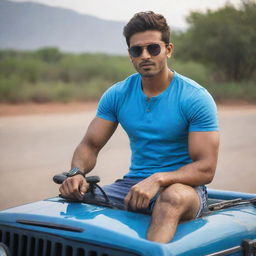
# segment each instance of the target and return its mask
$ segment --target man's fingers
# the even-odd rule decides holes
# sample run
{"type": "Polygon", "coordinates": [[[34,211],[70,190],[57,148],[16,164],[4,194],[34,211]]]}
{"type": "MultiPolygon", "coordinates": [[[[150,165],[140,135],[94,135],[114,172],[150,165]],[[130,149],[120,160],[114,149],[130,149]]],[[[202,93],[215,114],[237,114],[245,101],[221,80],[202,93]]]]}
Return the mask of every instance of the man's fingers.
{"type": "Polygon", "coordinates": [[[140,190],[137,186],[133,186],[129,192],[125,199],[125,203],[126,209],[129,209],[129,206],[132,210],[136,210],[145,209],[149,206],[150,200],[150,194],[144,191],[140,190]]]}
{"type": "Polygon", "coordinates": [[[132,187],[129,193],[130,193],[130,196],[129,205],[132,210],[136,210],[142,202],[141,201],[140,195],[138,189],[136,187],[132,187]]]}
{"type": "Polygon", "coordinates": [[[80,175],[76,175],[78,176],[71,177],[66,179],[61,186],[59,190],[63,196],[74,199],[82,200],[84,194],[87,190],[88,186],[87,182],[86,182],[84,177],[80,175]],[[82,192],[79,190],[82,189],[82,192]]]}
{"type": "Polygon", "coordinates": [[[146,209],[149,205],[150,201],[148,198],[144,198],[143,201],[143,202],[141,206],[142,209],[146,209]]]}
{"type": "Polygon", "coordinates": [[[70,192],[73,196],[79,200],[82,200],[85,192],[87,191],[86,186],[87,183],[86,182],[83,176],[79,177],[78,176],[80,175],[77,175],[74,179],[70,179],[70,184],[69,182],[70,187],[69,187],[70,192]],[[81,187],[83,187],[83,191],[81,191],[81,187]]]}
{"type": "Polygon", "coordinates": [[[77,199],[82,200],[83,198],[83,196],[80,191],[80,184],[79,186],[80,182],[75,180],[73,184],[73,194],[77,199]]]}
{"type": "Polygon", "coordinates": [[[130,201],[129,202],[129,206],[133,209],[131,210],[136,210],[137,206],[137,197],[135,193],[133,193],[130,201]]]}
{"type": "Polygon", "coordinates": [[[129,206],[129,204],[131,197],[131,190],[127,195],[124,200],[125,205],[125,209],[128,210],[129,206]]]}
{"type": "Polygon", "coordinates": [[[136,209],[140,209],[144,207],[142,207],[143,205],[144,200],[143,196],[139,195],[137,197],[136,207],[135,205],[136,209]]]}
{"type": "Polygon", "coordinates": [[[133,196],[131,202],[130,200],[130,204],[133,210],[135,210],[146,209],[148,206],[150,202],[149,196],[148,198],[147,196],[143,194],[135,193],[133,196]]]}
{"type": "Polygon", "coordinates": [[[87,191],[89,187],[89,184],[85,181],[87,180],[83,179],[80,181],[79,187],[80,195],[82,195],[83,196],[87,191]]]}
{"type": "Polygon", "coordinates": [[[66,181],[66,182],[68,189],[68,193],[72,199],[73,198],[80,199],[80,196],[78,192],[78,185],[79,183],[75,180],[77,179],[69,178],[66,181]]]}
{"type": "Polygon", "coordinates": [[[68,193],[69,194],[73,195],[73,188],[72,179],[71,178],[67,178],[65,181],[68,193]]]}
{"type": "Polygon", "coordinates": [[[141,195],[143,198],[142,205],[141,203],[141,208],[146,209],[149,205],[151,198],[149,193],[144,192],[144,193],[141,194],[141,195]]]}
{"type": "Polygon", "coordinates": [[[66,196],[70,193],[69,192],[67,185],[65,184],[65,180],[60,187],[59,191],[61,192],[61,195],[66,196]]]}
{"type": "Polygon", "coordinates": [[[62,196],[69,198],[73,198],[72,199],[74,198],[71,192],[70,191],[70,186],[68,180],[66,179],[62,184],[59,190],[60,190],[62,196]]]}

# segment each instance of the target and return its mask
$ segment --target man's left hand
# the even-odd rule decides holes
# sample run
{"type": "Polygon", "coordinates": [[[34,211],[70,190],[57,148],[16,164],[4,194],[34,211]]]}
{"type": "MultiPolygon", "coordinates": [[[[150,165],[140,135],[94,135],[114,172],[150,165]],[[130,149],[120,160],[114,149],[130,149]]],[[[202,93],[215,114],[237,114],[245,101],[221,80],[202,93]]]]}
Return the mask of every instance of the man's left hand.
{"type": "Polygon", "coordinates": [[[128,209],[130,206],[132,210],[136,210],[145,209],[149,206],[150,200],[157,194],[160,189],[160,185],[158,180],[156,177],[156,175],[152,175],[133,186],[131,188],[124,200],[126,209],[128,209]]]}

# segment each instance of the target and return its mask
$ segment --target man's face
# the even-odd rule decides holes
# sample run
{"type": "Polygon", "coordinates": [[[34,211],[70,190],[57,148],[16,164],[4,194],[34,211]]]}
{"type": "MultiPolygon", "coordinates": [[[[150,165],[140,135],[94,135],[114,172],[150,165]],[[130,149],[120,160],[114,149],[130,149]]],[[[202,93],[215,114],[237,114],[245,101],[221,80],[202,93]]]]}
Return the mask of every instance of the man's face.
{"type": "Polygon", "coordinates": [[[167,58],[171,56],[173,45],[171,44],[167,45],[161,39],[161,31],[154,31],[148,30],[148,31],[136,33],[130,39],[130,49],[134,46],[138,46],[142,47],[142,51],[140,56],[136,57],[131,56],[130,51],[129,54],[130,58],[135,68],[142,76],[147,77],[152,77],[158,74],[166,68],[167,68],[167,58]],[[156,44],[160,45],[160,53],[155,56],[148,51],[147,46],[152,44],[156,44]]]}

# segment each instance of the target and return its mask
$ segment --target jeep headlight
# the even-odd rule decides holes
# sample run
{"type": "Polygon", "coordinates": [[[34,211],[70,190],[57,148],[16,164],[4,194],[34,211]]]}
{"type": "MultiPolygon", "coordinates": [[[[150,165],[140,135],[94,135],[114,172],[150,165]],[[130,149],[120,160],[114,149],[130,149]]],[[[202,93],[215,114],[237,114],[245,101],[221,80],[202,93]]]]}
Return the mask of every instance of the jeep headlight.
{"type": "Polygon", "coordinates": [[[11,256],[10,252],[8,248],[4,243],[0,243],[0,256],[11,256]]]}

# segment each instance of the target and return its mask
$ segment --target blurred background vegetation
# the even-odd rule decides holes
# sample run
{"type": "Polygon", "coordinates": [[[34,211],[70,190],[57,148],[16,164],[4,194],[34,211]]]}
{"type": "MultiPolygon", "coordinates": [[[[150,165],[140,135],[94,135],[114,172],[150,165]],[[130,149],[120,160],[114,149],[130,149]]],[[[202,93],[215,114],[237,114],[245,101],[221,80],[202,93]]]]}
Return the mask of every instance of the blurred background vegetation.
{"type": "MultiPolygon", "coordinates": [[[[229,3],[224,7],[215,11],[209,11],[205,13],[193,12],[186,18],[189,25],[187,31],[172,31],[172,40],[175,46],[174,56],[170,60],[169,66],[178,72],[193,79],[208,89],[218,102],[231,101],[243,101],[256,103],[256,32],[256,1],[244,0],[238,9],[229,3]]],[[[105,90],[114,83],[123,79],[135,71],[127,56],[114,56],[103,54],[74,54],[61,52],[56,48],[44,48],[33,52],[9,50],[0,50],[0,102],[12,103],[33,102],[47,102],[58,101],[63,102],[97,100],[105,90]]]]}

